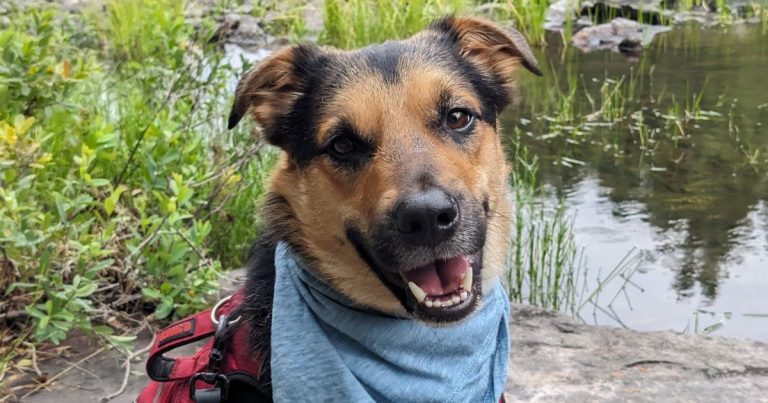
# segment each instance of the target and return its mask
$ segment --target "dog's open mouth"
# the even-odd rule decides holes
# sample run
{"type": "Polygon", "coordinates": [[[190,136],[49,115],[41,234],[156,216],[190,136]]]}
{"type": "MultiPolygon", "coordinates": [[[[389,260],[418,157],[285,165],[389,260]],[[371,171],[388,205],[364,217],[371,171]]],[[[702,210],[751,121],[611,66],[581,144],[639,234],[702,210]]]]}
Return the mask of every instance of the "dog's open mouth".
{"type": "Polygon", "coordinates": [[[479,271],[479,260],[477,255],[466,255],[436,260],[427,264],[402,271],[400,274],[407,286],[407,290],[416,302],[416,311],[423,316],[446,320],[456,319],[464,316],[471,311],[477,299],[478,290],[475,286],[475,278],[479,271]]]}
{"type": "MultiPolygon", "coordinates": [[[[413,260],[412,265],[402,261],[398,262],[393,259],[374,258],[374,254],[368,252],[365,241],[361,233],[349,226],[347,230],[347,237],[357,250],[360,256],[400,302],[405,309],[417,319],[435,323],[446,323],[462,320],[474,311],[478,304],[482,291],[481,273],[483,269],[483,238],[474,245],[475,253],[455,255],[450,253],[440,256],[436,250],[424,248],[409,256],[413,260]],[[429,255],[435,260],[426,260],[418,255],[429,255]],[[383,265],[382,261],[391,263],[383,265]]],[[[454,247],[460,250],[465,248],[454,247]]]]}

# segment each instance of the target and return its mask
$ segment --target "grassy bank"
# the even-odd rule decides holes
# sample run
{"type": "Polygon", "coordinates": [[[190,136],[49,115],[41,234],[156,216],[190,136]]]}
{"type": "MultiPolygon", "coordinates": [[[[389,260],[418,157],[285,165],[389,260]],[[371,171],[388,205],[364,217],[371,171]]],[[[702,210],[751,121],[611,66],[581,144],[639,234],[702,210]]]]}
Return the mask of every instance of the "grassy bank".
{"type": "Polygon", "coordinates": [[[11,11],[0,35],[0,283],[3,302],[0,312],[0,367],[21,350],[24,342],[62,341],[73,330],[91,333],[118,347],[130,342],[132,330],[143,327],[147,321],[188,314],[206,305],[204,296],[216,291],[220,270],[239,266],[259,221],[255,210],[274,159],[246,129],[228,132],[225,126],[232,77],[240,73],[222,62],[222,53],[206,43],[215,25],[210,21],[197,28],[185,22],[181,0],[115,0],[75,16],[51,10],[11,11]]]}

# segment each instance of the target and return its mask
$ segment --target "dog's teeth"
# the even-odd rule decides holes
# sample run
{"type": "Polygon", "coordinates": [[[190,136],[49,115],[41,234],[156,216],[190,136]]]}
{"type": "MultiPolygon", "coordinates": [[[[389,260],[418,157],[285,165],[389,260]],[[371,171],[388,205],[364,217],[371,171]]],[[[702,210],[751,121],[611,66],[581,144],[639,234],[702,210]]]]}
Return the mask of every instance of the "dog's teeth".
{"type": "Polygon", "coordinates": [[[453,304],[454,305],[458,304],[461,300],[459,296],[458,295],[454,295],[451,300],[453,304]]]}
{"type": "Polygon", "coordinates": [[[431,308],[433,307],[433,301],[431,300],[426,300],[425,303],[426,307],[431,308]]]}
{"type": "Polygon", "coordinates": [[[419,303],[423,303],[425,300],[427,295],[425,291],[422,290],[419,286],[412,282],[408,282],[408,287],[419,303]]]}
{"type": "Polygon", "coordinates": [[[460,299],[461,301],[465,301],[468,297],[468,292],[464,290],[463,289],[460,293],[460,299]]]}
{"type": "Polygon", "coordinates": [[[470,290],[472,286],[473,280],[473,270],[472,266],[469,266],[466,271],[463,279],[462,288],[465,290],[470,290]]]}

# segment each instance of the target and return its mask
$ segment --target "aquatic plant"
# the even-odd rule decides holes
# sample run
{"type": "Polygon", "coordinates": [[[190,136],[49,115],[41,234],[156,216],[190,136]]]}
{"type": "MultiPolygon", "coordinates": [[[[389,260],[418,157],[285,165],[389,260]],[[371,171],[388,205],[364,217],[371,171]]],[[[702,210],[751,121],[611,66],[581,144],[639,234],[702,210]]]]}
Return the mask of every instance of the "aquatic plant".
{"type": "MultiPolygon", "coordinates": [[[[632,251],[602,278],[598,274],[596,282],[587,281],[589,268],[582,252],[575,239],[573,231],[573,216],[567,212],[565,202],[547,196],[539,186],[537,179],[538,161],[520,141],[520,132],[517,131],[511,145],[512,175],[511,181],[514,195],[514,211],[512,235],[505,282],[510,301],[538,306],[567,313],[576,316],[588,305],[596,309],[606,309],[599,300],[606,287],[621,278],[628,283],[637,267],[636,254],[632,251]]],[[[615,300],[615,295],[609,304],[615,300]]]]}
{"type": "Polygon", "coordinates": [[[513,156],[513,165],[512,182],[514,193],[514,205],[513,232],[506,279],[506,287],[512,302],[525,303],[555,310],[571,310],[576,304],[576,280],[583,263],[572,233],[572,219],[567,216],[563,205],[559,204],[552,208],[542,204],[536,180],[537,160],[528,154],[527,150],[516,141],[513,156]]]}

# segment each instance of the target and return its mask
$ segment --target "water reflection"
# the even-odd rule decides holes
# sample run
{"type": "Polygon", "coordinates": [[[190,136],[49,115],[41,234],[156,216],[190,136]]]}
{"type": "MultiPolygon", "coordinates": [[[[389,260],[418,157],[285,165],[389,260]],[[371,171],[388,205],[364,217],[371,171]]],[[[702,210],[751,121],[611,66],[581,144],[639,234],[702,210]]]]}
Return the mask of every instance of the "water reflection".
{"type": "MultiPolygon", "coordinates": [[[[768,43],[758,29],[739,26],[724,30],[702,30],[694,26],[664,34],[639,63],[632,63],[615,53],[578,54],[551,49],[549,54],[540,56],[550,68],[546,80],[537,82],[526,79],[522,84],[523,102],[506,118],[506,128],[518,128],[522,141],[541,158],[539,177],[577,213],[576,236],[586,244],[588,262],[608,268],[625,252],[636,245],[645,252],[644,274],[638,275],[646,290],[621,319],[630,324],[654,323],[655,328],[679,328],[698,307],[721,312],[728,310],[739,314],[768,313],[768,240],[768,159],[768,137],[763,126],[768,124],[768,85],[765,81],[765,67],[768,63],[768,43]],[[624,105],[624,117],[611,125],[585,124],[583,116],[589,115],[606,77],[617,78],[632,75],[633,86],[624,105]],[[677,122],[668,117],[676,107],[681,116],[702,111],[700,118],[677,122]],[[556,102],[571,93],[574,111],[564,111],[556,102]],[[583,117],[579,123],[557,117],[569,114],[583,117]],[[629,116],[642,110],[642,118],[629,116]],[[553,121],[569,121],[558,127],[553,121]],[[568,161],[584,161],[583,167],[568,161]]],[[[768,318],[723,327],[722,333],[767,339],[768,318]]]]}

